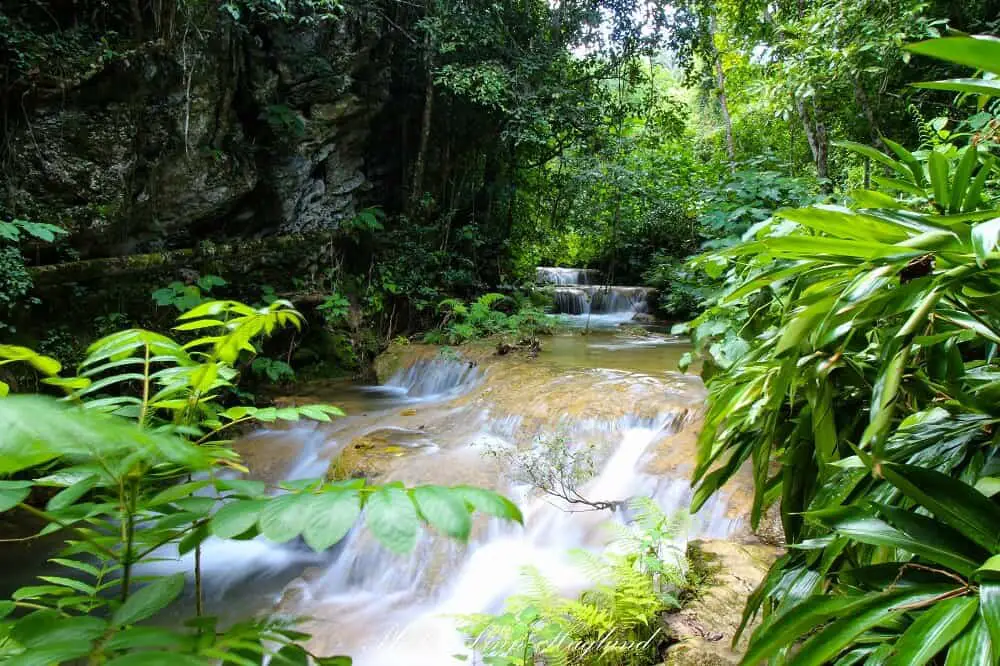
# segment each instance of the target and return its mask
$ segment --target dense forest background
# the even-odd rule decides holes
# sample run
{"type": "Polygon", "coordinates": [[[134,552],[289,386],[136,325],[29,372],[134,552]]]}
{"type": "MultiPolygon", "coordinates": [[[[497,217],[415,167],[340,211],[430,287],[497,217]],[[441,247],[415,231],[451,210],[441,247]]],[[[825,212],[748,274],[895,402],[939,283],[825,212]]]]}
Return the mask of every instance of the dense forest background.
{"type": "Polygon", "coordinates": [[[995,2],[639,2],[513,2],[274,0],[134,0],[124,3],[11,0],[0,13],[2,112],[0,219],[15,223],[4,235],[0,278],[5,324],[33,346],[60,357],[72,357],[75,346],[128,321],[169,321],[171,297],[195,299],[211,290],[252,300],[270,294],[293,295],[300,303],[322,304],[336,336],[316,343],[340,365],[355,366],[393,337],[433,323],[440,300],[532,281],[535,265],[599,267],[609,282],[659,286],[662,314],[677,320],[695,313],[706,283],[680,263],[705,245],[729,242],[782,205],[804,204],[871,181],[871,160],[833,145],[839,139],[884,148],[883,135],[909,145],[931,145],[956,132],[992,131],[992,116],[959,114],[955,95],[911,88],[907,84],[950,74],[947,64],[904,54],[903,44],[951,31],[993,32],[998,8],[995,2]]]}

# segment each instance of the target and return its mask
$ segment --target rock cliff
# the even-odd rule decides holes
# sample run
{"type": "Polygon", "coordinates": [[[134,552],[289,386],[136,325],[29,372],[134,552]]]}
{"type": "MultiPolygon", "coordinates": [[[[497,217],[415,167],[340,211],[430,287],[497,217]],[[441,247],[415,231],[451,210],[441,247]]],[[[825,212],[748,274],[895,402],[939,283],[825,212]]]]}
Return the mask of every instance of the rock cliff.
{"type": "Polygon", "coordinates": [[[21,108],[8,115],[0,214],[60,224],[71,231],[70,244],[81,257],[111,256],[189,246],[204,238],[239,238],[330,229],[369,203],[371,165],[365,159],[373,119],[383,107],[389,93],[388,42],[374,8],[356,2],[339,20],[311,23],[307,28],[281,21],[261,22],[249,28],[232,22],[210,2],[207,10],[185,17],[168,39],[147,40],[124,52],[108,54],[82,73],[45,88],[35,71],[21,93],[21,108]]]}

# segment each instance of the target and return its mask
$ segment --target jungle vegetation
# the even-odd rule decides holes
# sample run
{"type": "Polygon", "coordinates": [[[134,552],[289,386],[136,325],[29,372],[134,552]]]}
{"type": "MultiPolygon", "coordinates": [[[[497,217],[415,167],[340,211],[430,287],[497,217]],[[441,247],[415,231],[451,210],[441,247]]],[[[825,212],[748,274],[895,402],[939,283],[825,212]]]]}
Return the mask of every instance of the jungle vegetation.
{"type": "MultiPolygon", "coordinates": [[[[349,663],[348,658],[308,654],[299,630],[271,618],[223,628],[201,611],[200,551],[206,539],[302,539],[316,551],[331,548],[359,519],[392,551],[412,549],[422,526],[465,541],[474,511],[519,521],[511,501],[483,489],[310,480],[270,488],[247,478],[229,440],[242,424],[336,417],[336,406],[270,407],[253,390],[306,374],[363,373],[377,353],[400,335],[453,344],[480,337],[534,338],[552,326],[532,285],[538,264],[600,269],[608,282],[658,287],[660,315],[692,337],[709,393],[694,482],[699,506],[744,465],[754,470],[754,523],[776,504],[788,546],[746,608],[746,624],[758,617],[744,664],[1000,664],[1000,462],[997,458],[1000,218],[998,178],[999,4],[990,0],[565,1],[387,0],[129,0],[9,0],[0,10],[0,172],[9,184],[20,169],[15,138],[43,131],[53,100],[79,104],[99,122],[103,100],[71,96],[85,83],[117,75],[145,56],[199,51],[225,64],[235,114],[254,139],[244,155],[221,140],[194,151],[234,170],[241,160],[264,167],[271,152],[305,141],[322,110],[279,86],[265,105],[248,94],[252,60],[274,56],[278,37],[327,30],[326,44],[352,29],[376,35],[379,69],[351,71],[353,96],[379,86],[386,104],[365,118],[374,130],[364,149],[378,186],[360,192],[355,211],[295,248],[266,224],[277,181],[247,196],[261,210],[243,218],[226,211],[155,238],[127,236],[142,188],[114,207],[76,194],[29,207],[10,185],[0,195],[0,513],[31,519],[32,535],[67,534],[55,562],[67,570],[0,601],[0,655],[14,663],[176,664],[349,663]],[[189,554],[198,602],[184,628],[141,625],[181,595],[184,574],[136,580],[138,565],[168,545],[189,554]],[[270,250],[251,276],[238,251],[256,243],[270,250]],[[212,269],[166,274],[176,258],[204,260],[212,269]],[[74,216],[81,207],[97,222],[83,229],[74,216]],[[107,227],[123,234],[112,243],[98,233],[107,227]]],[[[468,618],[469,626],[523,651],[491,655],[497,664],[547,658],[545,639],[586,618],[580,640],[612,632],[638,643],[657,613],[675,603],[654,581],[684,582],[644,548],[632,559],[590,563],[622,582],[570,601],[553,598],[542,581],[492,618],[468,618]]],[[[137,152],[120,181],[124,189],[148,176],[154,158],[137,152]]],[[[667,538],[667,521],[647,511],[646,540],[667,538]]],[[[637,653],[593,663],[654,663],[655,655],[637,653]]],[[[192,81],[186,54],[175,81],[192,81]]]]}

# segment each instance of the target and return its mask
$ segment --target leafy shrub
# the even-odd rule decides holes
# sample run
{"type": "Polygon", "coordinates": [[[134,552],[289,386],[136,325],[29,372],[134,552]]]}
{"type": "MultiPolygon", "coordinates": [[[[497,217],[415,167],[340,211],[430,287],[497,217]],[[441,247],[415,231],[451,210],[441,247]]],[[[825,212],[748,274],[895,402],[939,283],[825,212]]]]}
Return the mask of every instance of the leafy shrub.
{"type": "Polygon", "coordinates": [[[342,411],[322,404],[277,409],[223,404],[221,397],[233,394],[239,355],[255,349],[251,341],[287,326],[300,327],[302,318],[287,301],[277,300],[259,309],[231,301],[209,301],[180,316],[176,330],[201,336],[185,344],[163,335],[139,329],[120,331],[92,344],[76,376],[62,376],[59,362],[22,347],[0,346],[0,364],[25,362],[68,396],[62,401],[33,394],[0,398],[0,476],[0,515],[17,510],[34,515],[43,525],[38,535],[63,532],[66,544],[51,562],[66,570],[62,576],[42,576],[40,584],[19,588],[9,600],[0,602],[0,659],[28,664],[85,660],[91,663],[169,663],[173,664],[258,663],[272,655],[277,662],[346,666],[349,658],[312,655],[298,643],[309,637],[281,621],[265,617],[223,628],[202,610],[201,546],[207,538],[246,539],[259,536],[281,543],[300,537],[314,550],[323,551],[342,539],[362,515],[376,538],[393,552],[404,552],[415,546],[421,522],[452,538],[468,539],[474,510],[520,521],[515,505],[488,491],[467,487],[368,485],[363,480],[332,484],[320,479],[281,483],[276,493],[261,482],[238,477],[245,470],[226,437],[240,423],[306,420],[327,421],[342,411]],[[140,626],[180,596],[186,574],[145,577],[142,587],[135,581],[136,566],[159,557],[163,548],[194,554],[191,574],[195,582],[196,616],[180,627],[140,626]],[[36,506],[38,496],[49,498],[42,509],[36,506]]]}
{"type": "Polygon", "coordinates": [[[215,287],[224,286],[228,283],[221,277],[213,275],[205,275],[199,277],[193,284],[177,281],[172,282],[166,286],[153,291],[151,297],[157,305],[163,307],[170,306],[182,313],[190,310],[210,299],[209,294],[215,287]]]}
{"type": "Polygon", "coordinates": [[[53,225],[18,219],[7,221],[0,220],[0,331],[7,329],[13,332],[14,326],[9,320],[15,309],[30,303],[26,297],[33,285],[33,280],[25,264],[19,244],[27,236],[43,242],[53,242],[57,236],[66,234],[64,230],[53,225]]]}
{"type": "Polygon", "coordinates": [[[535,342],[538,335],[551,333],[556,321],[525,299],[514,300],[498,293],[487,293],[468,305],[457,299],[447,299],[439,303],[438,311],[445,314],[438,330],[430,332],[425,338],[428,342],[437,343],[456,344],[493,336],[513,338],[515,342],[535,342]],[[515,309],[511,314],[498,308],[502,303],[515,309]]]}
{"type": "MultiPolygon", "coordinates": [[[[993,302],[1000,285],[995,265],[1000,253],[1000,212],[989,189],[998,172],[988,143],[943,144],[918,154],[888,140],[889,154],[849,145],[872,159],[885,173],[872,178],[883,190],[851,192],[851,207],[823,206],[784,210],[745,243],[700,260],[726,264],[725,293],[692,327],[699,348],[710,353],[719,370],[708,382],[709,400],[695,474],[697,508],[745,463],[752,465],[755,487],[752,520],[756,525],[768,503],[779,499],[789,552],[777,561],[747,606],[744,623],[760,611],[764,620],[752,636],[744,663],[793,663],[993,664],[1000,653],[1000,558],[997,450],[995,444],[1000,388],[996,350],[1000,340],[1000,315],[993,302]],[[710,350],[723,342],[730,350],[723,358],[710,350]]],[[[998,40],[964,37],[929,41],[912,49],[997,73],[998,40]]],[[[990,78],[930,83],[927,87],[988,94],[998,88],[990,78]]]]}

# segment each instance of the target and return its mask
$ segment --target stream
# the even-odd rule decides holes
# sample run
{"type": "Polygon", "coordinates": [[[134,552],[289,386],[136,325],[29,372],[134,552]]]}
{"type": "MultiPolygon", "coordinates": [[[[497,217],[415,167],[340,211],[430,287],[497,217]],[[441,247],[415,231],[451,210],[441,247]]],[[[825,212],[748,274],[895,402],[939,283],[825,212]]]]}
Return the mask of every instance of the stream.
{"type": "MultiPolygon", "coordinates": [[[[345,475],[362,474],[375,482],[470,484],[497,490],[514,500],[525,514],[524,526],[478,517],[469,543],[459,544],[424,530],[415,552],[401,557],[382,548],[361,525],[329,551],[317,555],[301,543],[273,544],[261,538],[248,541],[206,540],[202,555],[207,611],[229,622],[269,611],[302,619],[315,654],[349,654],[359,666],[437,666],[464,663],[454,655],[469,655],[455,616],[500,611],[506,598],[520,590],[525,566],[535,567],[562,593],[575,596],[592,584],[569,556],[573,548],[601,552],[615,539],[610,523],[628,524],[628,505],[614,511],[584,511],[515,482],[503,453],[538,446],[541,439],[557,437],[568,447],[590,447],[595,474],[579,488],[581,496],[597,501],[625,503],[631,497],[649,496],[669,515],[687,515],[692,492],[689,483],[705,390],[698,377],[671,370],[690,347],[686,340],[649,327],[627,325],[635,314],[646,310],[646,293],[633,288],[603,288],[607,297],[572,306],[563,319],[569,326],[544,340],[537,358],[521,352],[498,356],[494,346],[472,344],[457,350],[417,344],[395,346],[390,352],[391,371],[377,387],[346,381],[319,381],[297,386],[295,395],[278,398],[279,404],[338,404],[348,415],[328,424],[303,422],[257,431],[236,444],[253,476],[269,482],[327,476],[335,459],[345,475]]],[[[750,480],[714,497],[696,515],[685,518],[675,544],[677,554],[693,538],[730,539],[745,534],[750,480]]],[[[139,567],[138,575],[193,570],[192,554],[178,558],[175,550],[139,567]]],[[[555,287],[586,294],[579,275],[555,287]]],[[[188,603],[173,609],[178,620],[191,610],[188,603]]]]}
{"type": "MultiPolygon", "coordinates": [[[[272,481],[323,476],[335,459],[379,482],[473,484],[504,492],[523,509],[525,526],[480,518],[467,546],[424,532],[414,553],[399,557],[382,548],[363,528],[357,528],[331,551],[318,556],[300,545],[263,542],[207,542],[203,556],[210,610],[231,618],[268,610],[303,617],[317,654],[350,654],[360,666],[459,664],[454,655],[470,654],[456,628],[458,615],[500,611],[506,598],[518,591],[524,566],[534,566],[564,594],[577,594],[591,584],[568,556],[571,549],[603,550],[613,537],[609,522],[628,523],[628,511],[581,511],[513,482],[499,452],[536,446],[540,437],[561,437],[569,447],[592,447],[596,474],[579,489],[589,499],[618,502],[640,495],[653,498],[667,514],[687,513],[691,492],[688,482],[704,389],[698,377],[669,370],[689,347],[685,339],[622,324],[636,311],[632,302],[628,310],[570,315],[570,328],[545,340],[537,359],[521,354],[495,355],[492,348],[472,346],[456,351],[415,344],[395,350],[397,370],[379,387],[340,381],[315,382],[280,400],[285,404],[324,402],[341,406],[348,415],[332,424],[295,424],[290,428],[259,431],[238,444],[254,476],[272,481]]],[[[729,538],[744,530],[745,491],[717,497],[685,522],[678,549],[690,538],[729,538]]],[[[186,569],[187,563],[166,559],[156,567],[186,569]]]]}

